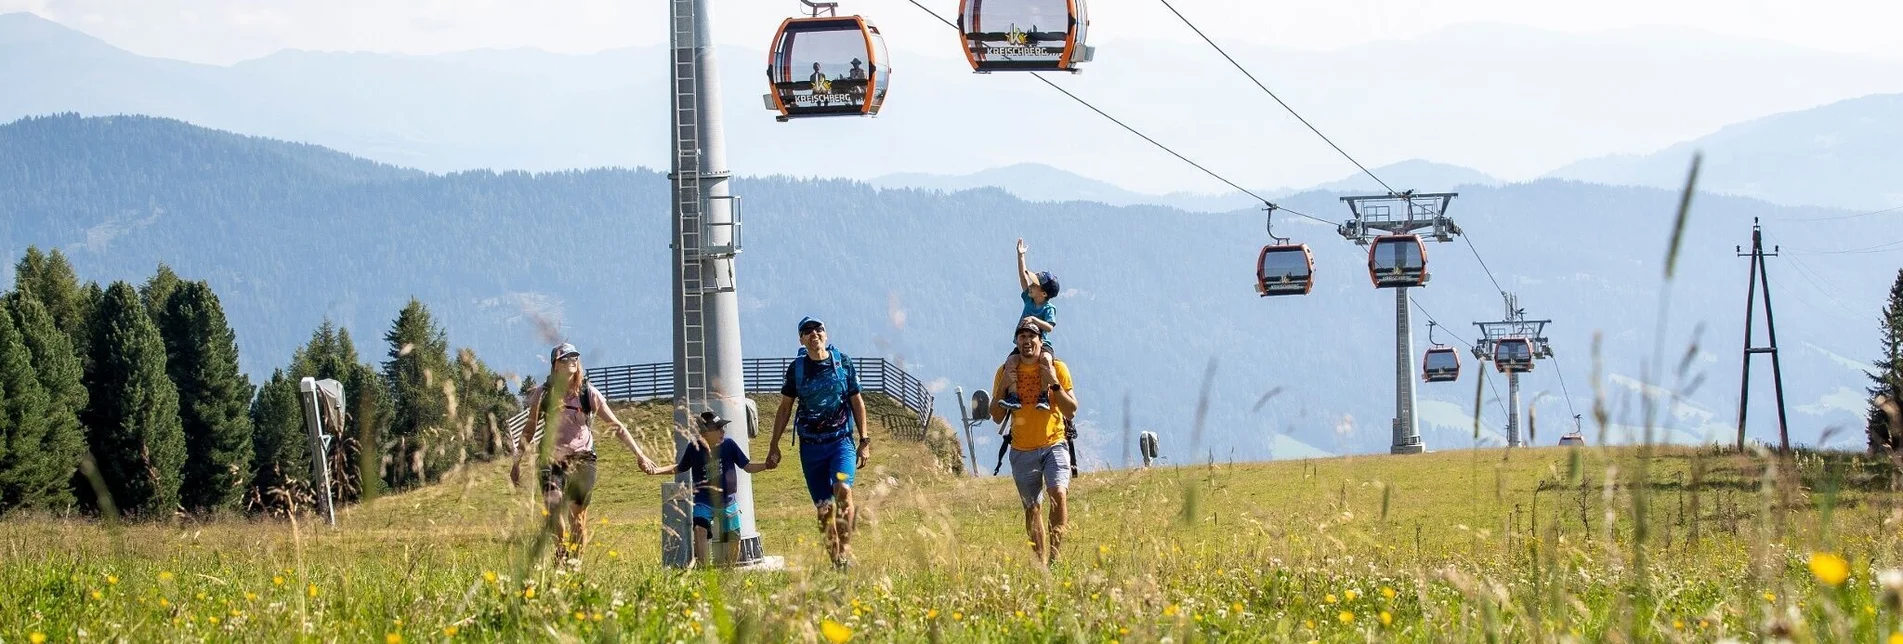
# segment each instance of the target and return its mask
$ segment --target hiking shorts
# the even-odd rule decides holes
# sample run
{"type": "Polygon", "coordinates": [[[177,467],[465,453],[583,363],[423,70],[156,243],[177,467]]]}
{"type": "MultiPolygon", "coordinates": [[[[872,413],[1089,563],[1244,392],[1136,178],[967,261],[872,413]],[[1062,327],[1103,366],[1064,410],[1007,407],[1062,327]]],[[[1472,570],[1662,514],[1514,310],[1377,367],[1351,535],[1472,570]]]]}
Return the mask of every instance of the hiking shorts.
{"type": "MultiPolygon", "coordinates": [[[[693,525],[706,529],[711,534],[713,530],[714,510],[711,504],[697,502],[692,509],[693,525]]],[[[720,513],[723,534],[730,535],[737,533],[740,528],[740,519],[737,504],[729,503],[720,513]]]]}
{"type": "Polygon", "coordinates": [[[539,476],[544,493],[554,492],[561,494],[564,499],[579,507],[585,508],[589,503],[593,488],[595,487],[597,475],[596,465],[597,455],[592,451],[574,453],[542,469],[539,476]]]}
{"type": "Polygon", "coordinates": [[[802,469],[810,497],[816,506],[828,505],[834,501],[834,483],[841,484],[848,488],[852,486],[856,477],[857,453],[855,441],[848,435],[830,443],[813,443],[804,441],[800,442],[800,456],[802,469]]]}
{"type": "Polygon", "coordinates": [[[1070,480],[1069,445],[1062,442],[1046,447],[1030,450],[1010,449],[1009,456],[1013,475],[1020,498],[1025,508],[1032,508],[1041,503],[1045,489],[1066,489],[1070,480]]]}

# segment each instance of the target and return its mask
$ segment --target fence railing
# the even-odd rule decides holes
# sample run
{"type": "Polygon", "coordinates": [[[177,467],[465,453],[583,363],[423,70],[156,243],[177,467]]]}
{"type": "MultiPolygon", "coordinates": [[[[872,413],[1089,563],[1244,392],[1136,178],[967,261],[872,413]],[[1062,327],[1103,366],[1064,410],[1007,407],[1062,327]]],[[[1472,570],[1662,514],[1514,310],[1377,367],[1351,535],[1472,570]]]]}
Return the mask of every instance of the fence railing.
{"type": "MultiPolygon", "coordinates": [[[[886,394],[915,415],[896,424],[889,418],[887,424],[903,437],[922,439],[933,415],[934,397],[922,382],[898,366],[882,358],[853,358],[853,364],[861,383],[862,390],[886,394]]],[[[598,367],[586,369],[586,379],[611,402],[630,402],[672,397],[673,393],[673,366],[670,362],[598,367]]],[[[779,392],[786,372],[795,358],[755,358],[742,361],[746,392],[750,394],[779,392]]],[[[513,444],[518,440],[529,415],[526,409],[508,420],[506,425],[513,444]]],[[[539,440],[541,431],[538,426],[531,440],[539,440]]]]}

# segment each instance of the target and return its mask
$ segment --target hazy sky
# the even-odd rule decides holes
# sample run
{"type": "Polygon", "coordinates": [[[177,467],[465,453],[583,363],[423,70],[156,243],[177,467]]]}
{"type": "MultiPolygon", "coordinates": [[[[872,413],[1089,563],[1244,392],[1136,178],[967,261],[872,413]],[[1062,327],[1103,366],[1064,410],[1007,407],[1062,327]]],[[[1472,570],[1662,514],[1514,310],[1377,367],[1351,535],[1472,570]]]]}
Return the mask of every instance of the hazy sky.
{"type": "MultiPolygon", "coordinates": [[[[210,63],[228,63],[284,49],[433,53],[478,48],[532,47],[563,52],[588,52],[664,41],[665,1],[653,0],[0,0],[0,12],[26,10],[81,30],[136,53],[210,63]]],[[[1219,40],[1325,50],[1351,44],[1410,37],[1450,24],[1486,21],[1578,32],[1648,26],[1674,26],[1776,41],[1819,49],[1903,58],[1902,3],[1895,0],[1602,0],[1564,3],[1547,0],[1346,0],[1271,2],[1256,0],[1177,0],[1174,4],[1219,40]]],[[[1099,44],[1127,37],[1185,41],[1194,37],[1154,0],[1092,0],[1092,37],[1099,44]]],[[[867,15],[882,27],[892,48],[954,56],[955,45],[939,26],[905,0],[860,0],[843,2],[842,10],[867,15]]],[[[798,0],[714,0],[717,39],[761,50],[778,20],[799,10],[798,0]]],[[[954,0],[919,0],[948,17],[957,9],[954,0]]]]}

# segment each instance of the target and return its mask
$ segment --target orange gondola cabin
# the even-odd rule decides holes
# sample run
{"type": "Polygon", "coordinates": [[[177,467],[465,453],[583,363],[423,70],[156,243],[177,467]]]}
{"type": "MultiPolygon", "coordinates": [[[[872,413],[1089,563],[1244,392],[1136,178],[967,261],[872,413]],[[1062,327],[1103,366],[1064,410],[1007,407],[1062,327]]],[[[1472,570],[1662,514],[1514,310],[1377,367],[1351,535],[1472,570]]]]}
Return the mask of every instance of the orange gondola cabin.
{"type": "Polygon", "coordinates": [[[1368,263],[1372,282],[1376,288],[1398,288],[1423,286],[1428,280],[1425,255],[1425,247],[1418,235],[1407,234],[1403,235],[1387,235],[1376,237],[1370,245],[1368,263]]]}
{"type": "Polygon", "coordinates": [[[1260,296],[1307,295],[1313,287],[1314,267],[1312,252],[1305,244],[1264,245],[1258,257],[1256,290],[1260,296]]]}
{"type": "Polygon", "coordinates": [[[772,91],[766,97],[766,107],[780,113],[776,120],[783,122],[799,118],[835,116],[872,116],[877,114],[886,95],[891,71],[884,42],[877,27],[860,15],[793,18],[784,20],[774,38],[767,71],[772,91]]]}
{"type": "Polygon", "coordinates": [[[1091,59],[1092,49],[1085,44],[1088,23],[1085,0],[961,0],[958,26],[965,55],[975,71],[981,73],[996,71],[1078,71],[1076,65],[1091,59]]]}

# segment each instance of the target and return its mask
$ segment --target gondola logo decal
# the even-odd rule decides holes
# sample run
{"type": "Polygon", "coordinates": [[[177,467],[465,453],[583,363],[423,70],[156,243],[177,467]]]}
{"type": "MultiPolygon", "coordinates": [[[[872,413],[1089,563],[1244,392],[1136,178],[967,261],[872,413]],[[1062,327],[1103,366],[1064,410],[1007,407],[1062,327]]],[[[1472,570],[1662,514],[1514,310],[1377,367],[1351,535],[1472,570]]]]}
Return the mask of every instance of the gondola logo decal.
{"type": "Polygon", "coordinates": [[[1032,33],[1019,28],[1013,24],[1005,33],[1004,46],[986,45],[985,50],[987,55],[1009,57],[1049,57],[1056,56],[1060,52],[1054,51],[1050,47],[1032,46],[1033,38],[1032,33]]]}

